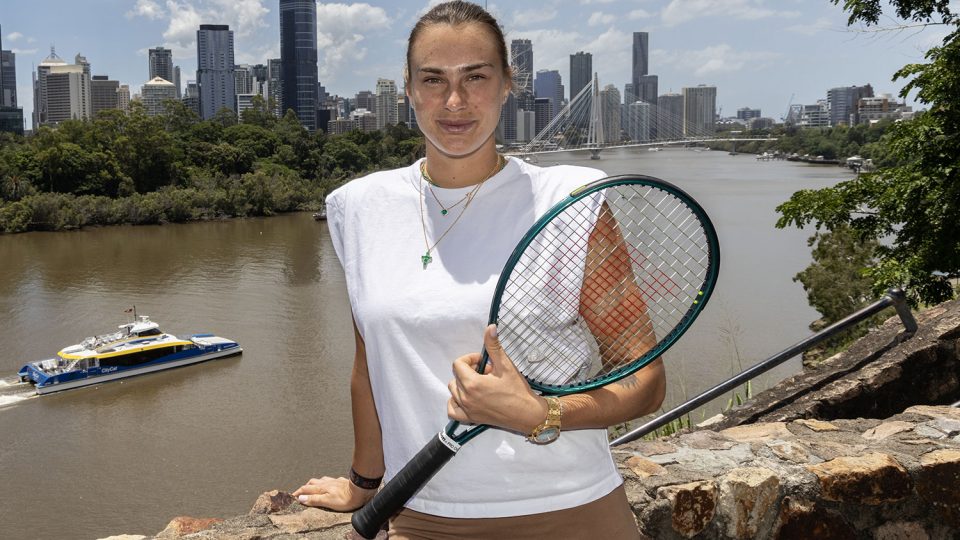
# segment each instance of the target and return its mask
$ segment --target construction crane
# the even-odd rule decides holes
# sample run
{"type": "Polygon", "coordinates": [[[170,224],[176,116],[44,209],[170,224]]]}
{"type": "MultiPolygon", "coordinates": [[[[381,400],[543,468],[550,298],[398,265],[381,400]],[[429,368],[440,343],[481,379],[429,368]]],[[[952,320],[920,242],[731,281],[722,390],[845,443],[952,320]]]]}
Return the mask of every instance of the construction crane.
{"type": "Polygon", "coordinates": [[[790,116],[791,108],[795,97],[795,93],[792,93],[788,101],[785,113],[781,118],[781,122],[785,123],[790,116]]]}

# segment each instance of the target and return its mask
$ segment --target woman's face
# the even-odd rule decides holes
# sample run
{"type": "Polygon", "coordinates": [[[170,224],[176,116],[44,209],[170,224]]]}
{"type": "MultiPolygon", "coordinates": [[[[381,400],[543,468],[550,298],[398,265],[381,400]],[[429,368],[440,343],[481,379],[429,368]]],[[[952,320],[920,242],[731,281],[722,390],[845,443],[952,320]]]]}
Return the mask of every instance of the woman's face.
{"type": "Polygon", "coordinates": [[[453,157],[469,156],[492,140],[499,120],[501,107],[510,89],[493,35],[479,23],[461,25],[435,24],[424,29],[413,44],[410,57],[410,80],[406,89],[415,110],[418,125],[431,145],[444,154],[453,157]]]}

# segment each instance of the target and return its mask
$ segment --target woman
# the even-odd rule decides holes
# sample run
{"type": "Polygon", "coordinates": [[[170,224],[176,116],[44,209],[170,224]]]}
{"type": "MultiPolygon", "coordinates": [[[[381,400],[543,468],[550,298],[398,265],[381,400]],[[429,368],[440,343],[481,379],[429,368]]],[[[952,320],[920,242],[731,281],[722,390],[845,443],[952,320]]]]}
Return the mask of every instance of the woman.
{"type": "Polygon", "coordinates": [[[481,7],[457,0],[435,6],[413,27],[407,49],[406,89],[426,141],[426,158],[407,168],[376,173],[349,183],[327,197],[331,236],[345,272],[354,320],[356,353],[351,385],[355,446],[350,477],[312,479],[294,493],[303,504],[343,511],[354,511],[372,498],[383,476],[392,477],[449,419],[496,426],[469,443],[390,521],[390,538],[582,538],[635,538],[639,536],[618,473],[607,448],[606,427],[657,410],[664,396],[664,373],[659,361],[617,383],[579,395],[545,399],[533,392],[498,344],[495,326],[484,327],[491,297],[501,269],[514,246],[534,220],[576,187],[604,176],[601,171],[578,167],[540,168],[497,154],[494,140],[501,108],[512,88],[505,41],[497,22],[481,7]],[[475,373],[481,342],[492,358],[486,374],[475,373]]]}

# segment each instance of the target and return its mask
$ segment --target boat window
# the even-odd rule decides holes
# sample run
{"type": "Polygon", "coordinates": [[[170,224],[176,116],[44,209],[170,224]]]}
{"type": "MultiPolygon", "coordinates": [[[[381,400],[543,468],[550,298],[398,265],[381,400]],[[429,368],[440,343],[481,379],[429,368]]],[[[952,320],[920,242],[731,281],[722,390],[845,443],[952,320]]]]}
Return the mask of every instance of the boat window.
{"type": "Polygon", "coordinates": [[[138,336],[149,336],[160,335],[162,332],[157,328],[153,328],[151,329],[146,330],[139,332],[138,331],[138,336]]]}
{"type": "Polygon", "coordinates": [[[101,359],[101,365],[105,367],[110,366],[134,366],[151,362],[171,354],[175,352],[175,346],[167,346],[165,347],[160,347],[101,359]]]}

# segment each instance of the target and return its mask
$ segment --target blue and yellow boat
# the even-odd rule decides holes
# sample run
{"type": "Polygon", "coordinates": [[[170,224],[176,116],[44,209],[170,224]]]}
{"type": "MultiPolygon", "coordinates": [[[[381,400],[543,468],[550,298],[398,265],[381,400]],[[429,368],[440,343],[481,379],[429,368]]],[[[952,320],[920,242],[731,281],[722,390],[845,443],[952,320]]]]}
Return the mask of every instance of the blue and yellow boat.
{"type": "Polygon", "coordinates": [[[209,334],[194,334],[187,338],[181,338],[161,331],[158,324],[150,320],[148,316],[138,316],[134,322],[120,325],[117,332],[87,338],[78,344],[67,347],[58,352],[57,357],[26,364],[18,372],[21,381],[34,384],[38,395],[101,383],[239,354],[243,351],[237,342],[209,334]]]}

